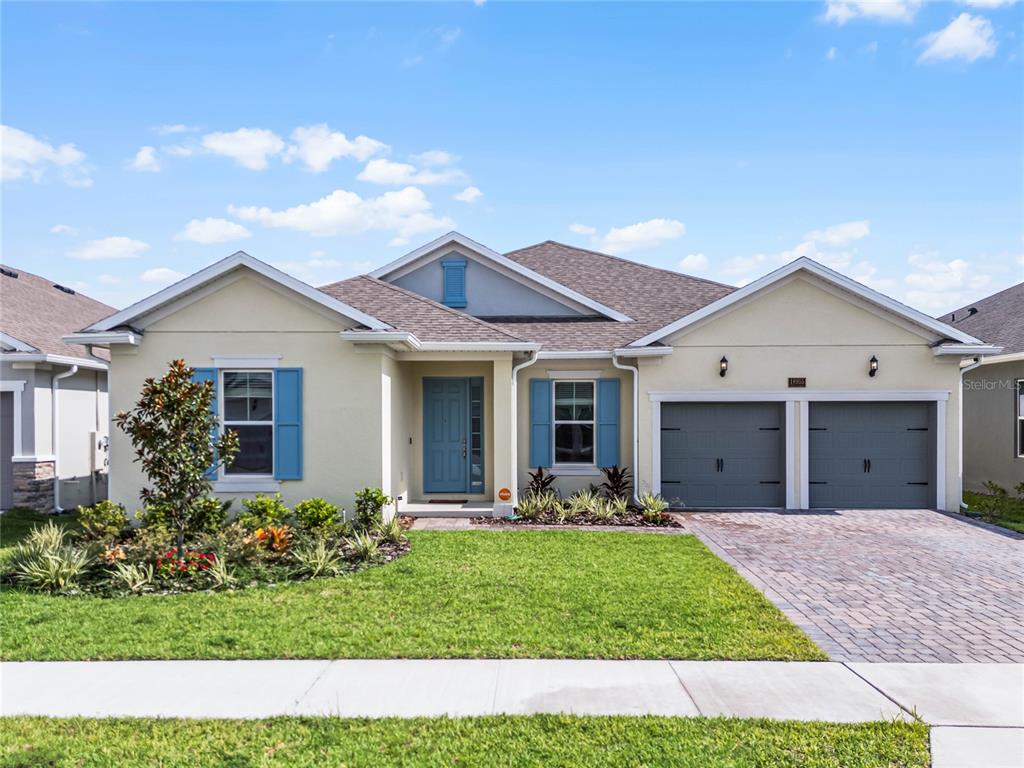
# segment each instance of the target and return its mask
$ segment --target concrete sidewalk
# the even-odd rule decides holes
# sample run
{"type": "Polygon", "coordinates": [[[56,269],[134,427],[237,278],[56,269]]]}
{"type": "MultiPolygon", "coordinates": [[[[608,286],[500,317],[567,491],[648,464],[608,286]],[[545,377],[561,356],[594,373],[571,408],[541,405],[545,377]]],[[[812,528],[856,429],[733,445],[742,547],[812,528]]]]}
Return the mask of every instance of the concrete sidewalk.
{"type": "Polygon", "coordinates": [[[850,722],[919,718],[932,726],[935,767],[963,765],[1024,765],[1024,665],[974,664],[845,664],[829,662],[534,660],[269,660],[265,661],[6,662],[0,665],[0,713],[7,715],[115,717],[258,718],[282,715],[321,715],[351,717],[477,716],[499,714],[570,713],[584,715],[724,716],[850,722]]]}

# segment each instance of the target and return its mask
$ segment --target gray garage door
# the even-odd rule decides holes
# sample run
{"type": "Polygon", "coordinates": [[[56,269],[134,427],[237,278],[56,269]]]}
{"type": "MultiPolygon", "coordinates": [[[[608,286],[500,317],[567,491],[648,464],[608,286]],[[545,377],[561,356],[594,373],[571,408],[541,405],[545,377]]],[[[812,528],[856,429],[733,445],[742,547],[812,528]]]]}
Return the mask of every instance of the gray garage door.
{"type": "Polygon", "coordinates": [[[930,508],[935,507],[935,408],[933,403],[888,402],[884,403],[810,403],[809,408],[809,475],[810,507],[815,508],[930,508]]]}
{"type": "Polygon", "coordinates": [[[674,503],[699,508],[782,507],[785,498],[784,453],[784,408],[782,403],[663,403],[661,409],[661,477],[662,495],[674,503]]]}
{"type": "Polygon", "coordinates": [[[12,488],[13,422],[13,393],[0,393],[0,509],[9,509],[12,504],[12,488]]]}

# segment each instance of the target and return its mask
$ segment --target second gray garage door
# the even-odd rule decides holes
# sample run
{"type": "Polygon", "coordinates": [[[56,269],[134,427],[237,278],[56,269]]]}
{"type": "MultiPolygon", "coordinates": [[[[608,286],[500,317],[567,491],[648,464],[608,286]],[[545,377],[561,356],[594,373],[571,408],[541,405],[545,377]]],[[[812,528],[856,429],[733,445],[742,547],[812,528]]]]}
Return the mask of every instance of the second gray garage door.
{"type": "Polygon", "coordinates": [[[783,403],[663,403],[661,407],[661,494],[674,505],[702,508],[781,507],[785,504],[784,421],[783,403]]]}
{"type": "Polygon", "coordinates": [[[810,508],[935,508],[935,405],[927,402],[812,402],[809,406],[809,480],[810,508]]]}

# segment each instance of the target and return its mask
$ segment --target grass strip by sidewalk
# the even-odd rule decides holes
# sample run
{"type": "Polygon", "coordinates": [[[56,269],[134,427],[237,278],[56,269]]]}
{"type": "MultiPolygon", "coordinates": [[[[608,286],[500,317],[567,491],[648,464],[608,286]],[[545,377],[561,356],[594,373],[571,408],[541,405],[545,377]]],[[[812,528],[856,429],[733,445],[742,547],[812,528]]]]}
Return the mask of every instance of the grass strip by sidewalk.
{"type": "Polygon", "coordinates": [[[2,657],[9,660],[343,658],[639,658],[819,660],[827,656],[760,593],[692,536],[568,531],[468,531],[448,532],[412,531],[412,552],[397,561],[355,575],[232,592],[118,598],[54,597],[5,588],[0,596],[2,657]]]}
{"type": "Polygon", "coordinates": [[[929,765],[928,730],[925,725],[901,723],[838,724],[709,718],[587,717],[543,715],[526,717],[384,719],[284,718],[260,721],[3,718],[0,730],[0,764],[7,766],[51,766],[55,768],[129,768],[158,765],[162,768],[221,766],[287,766],[291,768],[328,766],[412,766],[565,767],[672,766],[679,768],[925,768],[929,765]]]}

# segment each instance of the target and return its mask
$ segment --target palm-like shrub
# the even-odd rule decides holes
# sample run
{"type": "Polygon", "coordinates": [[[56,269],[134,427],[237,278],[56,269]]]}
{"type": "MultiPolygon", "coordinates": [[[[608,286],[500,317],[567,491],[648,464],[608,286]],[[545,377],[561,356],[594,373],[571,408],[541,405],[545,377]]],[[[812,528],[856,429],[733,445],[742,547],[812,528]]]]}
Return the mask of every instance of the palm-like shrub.
{"type": "Polygon", "coordinates": [[[535,472],[529,472],[530,481],[527,491],[532,494],[538,495],[548,491],[555,480],[557,479],[555,475],[546,472],[544,467],[538,467],[535,472]]]}
{"type": "Polygon", "coordinates": [[[344,539],[344,545],[351,555],[360,561],[367,562],[376,559],[379,555],[379,544],[378,540],[368,533],[362,532],[357,532],[351,537],[344,539]]]}
{"type": "Polygon", "coordinates": [[[668,503],[659,495],[654,494],[650,492],[645,492],[639,496],[641,517],[648,522],[654,522],[660,520],[668,508],[668,503]]]}
{"type": "Polygon", "coordinates": [[[600,469],[605,479],[598,487],[607,499],[612,500],[623,498],[628,499],[631,490],[632,480],[631,472],[627,466],[621,468],[617,465],[600,469]]]}
{"type": "Polygon", "coordinates": [[[407,538],[403,529],[397,517],[393,517],[386,522],[379,523],[374,529],[374,533],[381,541],[393,544],[397,544],[403,541],[407,538]]]}
{"type": "Polygon", "coordinates": [[[152,563],[141,564],[137,563],[115,562],[110,572],[110,581],[114,587],[128,591],[135,594],[139,594],[153,588],[155,583],[155,571],[152,563]]]}
{"type": "Polygon", "coordinates": [[[528,521],[535,521],[558,505],[558,500],[554,492],[549,490],[538,493],[528,492],[520,497],[516,509],[518,515],[528,521]]]}
{"type": "Polygon", "coordinates": [[[582,489],[573,494],[569,499],[569,511],[572,516],[583,516],[591,514],[595,514],[601,499],[595,491],[588,489],[582,489]]]}
{"type": "Polygon", "coordinates": [[[32,530],[24,542],[18,545],[8,559],[7,570],[15,581],[32,589],[54,593],[68,592],[77,587],[79,579],[94,562],[96,556],[87,548],[74,546],[68,543],[68,532],[51,522],[32,530]]]}

